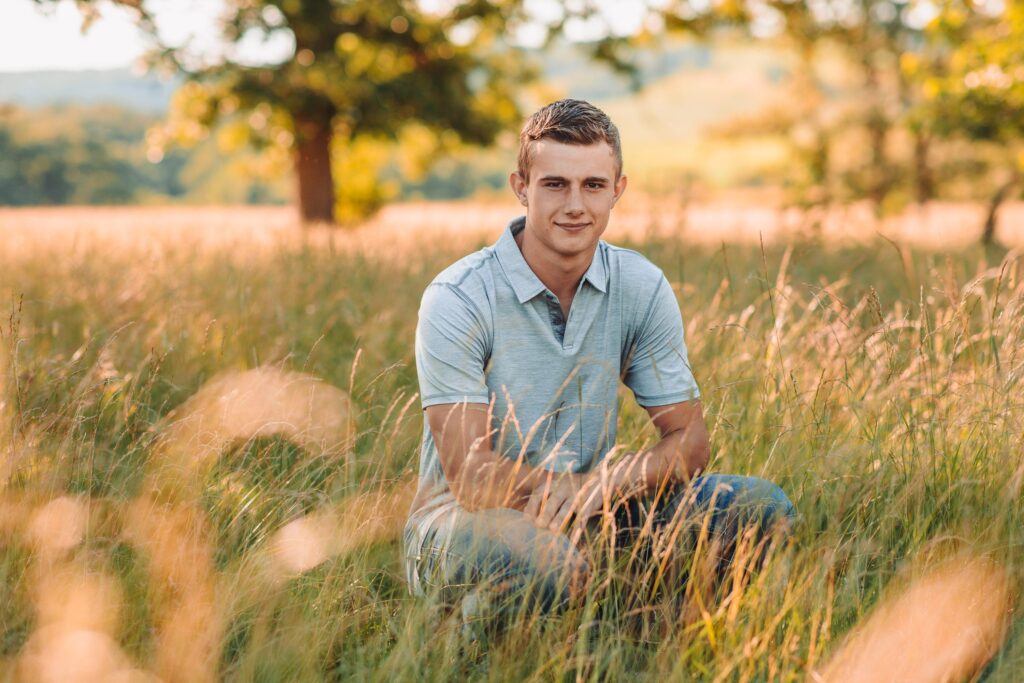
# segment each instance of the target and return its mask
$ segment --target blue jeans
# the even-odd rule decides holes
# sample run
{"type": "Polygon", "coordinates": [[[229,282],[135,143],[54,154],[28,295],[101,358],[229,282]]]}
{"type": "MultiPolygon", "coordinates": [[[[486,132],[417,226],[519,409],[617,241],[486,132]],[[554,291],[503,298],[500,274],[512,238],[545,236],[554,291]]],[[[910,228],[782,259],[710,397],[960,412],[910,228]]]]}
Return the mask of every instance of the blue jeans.
{"type": "MultiPolygon", "coordinates": [[[[483,599],[486,594],[515,595],[544,611],[566,605],[588,581],[594,554],[575,546],[567,536],[537,526],[530,516],[514,509],[498,508],[469,512],[457,506],[432,521],[418,550],[407,548],[407,572],[412,592],[419,594],[436,593],[447,603],[483,599]]],[[[711,474],[697,477],[688,485],[671,488],[658,497],[631,498],[614,509],[614,533],[600,533],[601,519],[596,517],[587,528],[588,539],[598,537],[630,551],[638,540],[647,539],[639,555],[644,559],[665,554],[666,543],[673,544],[669,551],[685,555],[702,537],[717,548],[719,572],[729,563],[740,535],[749,530],[751,536],[764,539],[775,527],[787,528],[797,515],[791,502],[777,485],[756,477],[711,474]]]]}

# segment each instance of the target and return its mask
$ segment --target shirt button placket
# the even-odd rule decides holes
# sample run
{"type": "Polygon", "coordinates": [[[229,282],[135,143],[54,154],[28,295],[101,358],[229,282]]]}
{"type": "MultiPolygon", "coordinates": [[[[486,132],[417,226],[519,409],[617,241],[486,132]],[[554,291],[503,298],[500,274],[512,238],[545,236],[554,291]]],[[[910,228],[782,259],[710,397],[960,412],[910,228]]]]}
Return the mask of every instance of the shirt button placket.
{"type": "Polygon", "coordinates": [[[557,340],[560,344],[564,341],[565,323],[562,319],[561,310],[557,298],[549,291],[545,291],[545,297],[548,303],[549,315],[553,332],[557,340]]]}
{"type": "Polygon", "coordinates": [[[574,345],[574,336],[571,322],[573,318],[573,313],[579,308],[581,296],[577,292],[577,295],[573,302],[573,305],[570,309],[565,325],[564,339],[563,346],[564,350],[571,351],[574,345]]]}

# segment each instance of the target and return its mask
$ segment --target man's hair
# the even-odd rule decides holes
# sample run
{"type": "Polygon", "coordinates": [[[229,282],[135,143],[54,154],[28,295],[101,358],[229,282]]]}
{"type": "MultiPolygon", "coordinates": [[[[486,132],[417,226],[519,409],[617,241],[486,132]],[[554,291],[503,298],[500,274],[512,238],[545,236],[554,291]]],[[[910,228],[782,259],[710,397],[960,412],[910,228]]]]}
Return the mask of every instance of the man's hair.
{"type": "Polygon", "coordinates": [[[615,163],[616,181],[621,174],[623,165],[620,139],[618,130],[607,115],[597,107],[585,101],[572,99],[563,99],[543,107],[528,118],[521,131],[518,158],[518,173],[526,181],[534,153],[534,141],[548,138],[565,144],[589,145],[605,141],[611,148],[615,163]]]}

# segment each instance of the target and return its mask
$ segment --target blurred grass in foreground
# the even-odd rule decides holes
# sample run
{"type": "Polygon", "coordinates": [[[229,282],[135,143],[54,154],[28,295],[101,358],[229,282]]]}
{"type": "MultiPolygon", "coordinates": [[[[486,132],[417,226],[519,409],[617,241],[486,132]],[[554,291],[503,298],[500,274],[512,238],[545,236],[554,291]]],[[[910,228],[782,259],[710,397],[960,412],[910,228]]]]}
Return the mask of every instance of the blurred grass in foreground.
{"type": "MultiPolygon", "coordinates": [[[[229,240],[207,248],[186,238],[153,245],[90,243],[0,250],[2,319],[3,461],[0,484],[0,678],[24,673],[35,633],[71,617],[92,640],[60,641],[60,652],[100,651],[113,667],[155,670],[178,681],[205,675],[237,680],[402,679],[571,679],[799,680],[826,660],[840,639],[870,612],[891,582],[909,583],[930,565],[963,552],[986,556],[1006,570],[1013,587],[1024,577],[1022,486],[1024,482],[1024,257],[1000,252],[914,253],[884,243],[838,249],[811,241],[787,247],[693,246],[665,236],[631,244],[663,268],[679,297],[713,444],[712,470],[765,476],[784,487],[803,516],[792,543],[772,556],[764,571],[703,602],[694,596],[678,610],[667,595],[642,614],[611,610],[595,623],[593,604],[548,621],[525,619],[485,657],[459,656],[459,620],[406,595],[397,549],[405,489],[417,466],[420,423],[412,340],[421,290],[440,269],[499,234],[439,238],[424,224],[402,246],[290,236],[268,244],[229,240]],[[207,471],[199,496],[176,499],[146,477],[162,467],[158,424],[217,374],[260,366],[307,373],[348,393],[354,406],[351,439],[318,448],[267,435],[228,445],[207,471]],[[399,519],[397,523],[346,529],[356,539],[274,571],[267,552],[331,535],[346,517],[399,519]],[[186,546],[161,559],[158,539],[180,537],[186,546]],[[195,581],[199,589],[183,599],[177,582],[195,581]],[[203,653],[194,648],[204,633],[212,636],[203,653]],[[159,639],[184,638],[179,650],[159,639]]],[[[636,447],[656,438],[643,413],[623,390],[620,442],[636,447]]],[[[1024,647],[1012,638],[993,664],[989,681],[1014,681],[1024,664],[1024,647]]]]}

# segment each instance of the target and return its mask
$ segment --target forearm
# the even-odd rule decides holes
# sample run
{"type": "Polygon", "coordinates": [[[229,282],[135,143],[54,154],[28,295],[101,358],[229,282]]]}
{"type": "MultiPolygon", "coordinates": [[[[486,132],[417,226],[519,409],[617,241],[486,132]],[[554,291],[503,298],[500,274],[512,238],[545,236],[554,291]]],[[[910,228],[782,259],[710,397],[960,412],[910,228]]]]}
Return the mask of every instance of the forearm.
{"type": "Polygon", "coordinates": [[[511,460],[494,451],[491,445],[493,435],[491,414],[486,404],[460,404],[431,406],[426,409],[427,417],[437,448],[442,468],[452,493],[460,504],[468,510],[503,507],[523,510],[536,487],[562,475],[542,468],[534,467],[522,460],[511,460]]]}
{"type": "Polygon", "coordinates": [[[449,482],[457,501],[467,510],[472,510],[502,507],[523,510],[535,488],[543,482],[558,474],[548,470],[534,467],[521,460],[515,461],[500,455],[489,449],[473,448],[468,453],[462,465],[449,482]]]}
{"type": "Polygon", "coordinates": [[[664,485],[685,484],[706,468],[709,456],[709,449],[706,432],[701,429],[685,429],[668,433],[650,449],[626,455],[616,462],[608,466],[607,481],[617,497],[628,497],[653,492],[664,485]]]}

